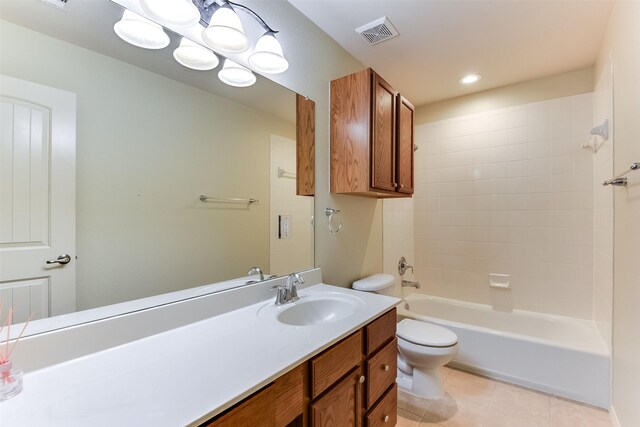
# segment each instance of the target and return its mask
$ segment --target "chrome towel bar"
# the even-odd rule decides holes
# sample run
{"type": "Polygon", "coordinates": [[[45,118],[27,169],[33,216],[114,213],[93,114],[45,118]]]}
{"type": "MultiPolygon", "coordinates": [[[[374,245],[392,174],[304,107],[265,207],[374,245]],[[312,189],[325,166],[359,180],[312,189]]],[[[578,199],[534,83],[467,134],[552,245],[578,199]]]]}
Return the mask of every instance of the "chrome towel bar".
{"type": "Polygon", "coordinates": [[[627,178],[625,175],[632,171],[639,170],[640,168],[640,162],[636,162],[631,164],[630,168],[626,171],[613,178],[602,183],[603,186],[611,185],[616,186],[623,186],[627,185],[627,178]]]}
{"type": "Polygon", "coordinates": [[[212,196],[200,195],[199,199],[203,202],[226,203],[236,203],[251,204],[259,202],[259,200],[251,198],[234,198],[220,197],[212,196]]]}

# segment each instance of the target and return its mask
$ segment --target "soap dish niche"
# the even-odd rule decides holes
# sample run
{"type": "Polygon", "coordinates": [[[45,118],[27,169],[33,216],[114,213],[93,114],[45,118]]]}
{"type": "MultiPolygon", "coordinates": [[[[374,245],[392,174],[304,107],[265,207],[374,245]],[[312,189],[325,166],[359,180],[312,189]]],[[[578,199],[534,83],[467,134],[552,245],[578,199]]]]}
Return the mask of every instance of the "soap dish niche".
{"type": "Polygon", "coordinates": [[[505,274],[489,273],[489,285],[491,288],[504,289],[510,289],[510,274],[505,274]]]}

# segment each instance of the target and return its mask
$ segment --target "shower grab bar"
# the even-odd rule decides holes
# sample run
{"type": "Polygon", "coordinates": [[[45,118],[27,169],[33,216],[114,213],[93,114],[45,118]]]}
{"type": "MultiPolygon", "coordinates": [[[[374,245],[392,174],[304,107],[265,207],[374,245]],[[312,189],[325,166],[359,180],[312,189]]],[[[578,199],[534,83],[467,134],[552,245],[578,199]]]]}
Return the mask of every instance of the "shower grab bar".
{"type": "Polygon", "coordinates": [[[635,162],[631,164],[629,169],[613,178],[602,183],[603,186],[611,185],[616,186],[623,186],[627,185],[627,179],[626,175],[632,171],[639,170],[640,168],[640,162],[635,162]]]}
{"type": "Polygon", "coordinates": [[[218,197],[212,196],[200,195],[199,200],[203,202],[226,203],[240,203],[247,204],[251,205],[251,204],[259,202],[259,200],[251,198],[236,198],[218,197]]]}

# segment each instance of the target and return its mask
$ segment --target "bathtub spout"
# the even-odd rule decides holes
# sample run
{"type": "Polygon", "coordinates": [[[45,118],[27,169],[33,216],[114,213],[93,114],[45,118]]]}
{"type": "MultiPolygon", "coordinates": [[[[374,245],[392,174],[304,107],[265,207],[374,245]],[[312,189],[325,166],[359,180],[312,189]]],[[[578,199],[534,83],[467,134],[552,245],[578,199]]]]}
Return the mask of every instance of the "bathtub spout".
{"type": "Polygon", "coordinates": [[[421,288],[420,287],[420,283],[416,281],[412,281],[402,280],[401,285],[403,287],[413,287],[417,289],[421,288]]]}

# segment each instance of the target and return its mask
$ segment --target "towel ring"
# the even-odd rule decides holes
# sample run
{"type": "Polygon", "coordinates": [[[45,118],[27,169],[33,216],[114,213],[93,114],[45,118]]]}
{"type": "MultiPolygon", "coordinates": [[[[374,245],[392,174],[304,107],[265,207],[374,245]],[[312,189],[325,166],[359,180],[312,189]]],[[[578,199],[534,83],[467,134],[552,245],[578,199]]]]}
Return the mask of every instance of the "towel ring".
{"type": "Polygon", "coordinates": [[[332,227],[332,221],[334,217],[335,216],[340,214],[340,210],[336,209],[328,208],[325,209],[325,214],[327,215],[328,219],[328,226],[330,233],[334,234],[339,232],[341,230],[342,226],[342,222],[338,222],[337,228],[332,227]]]}

